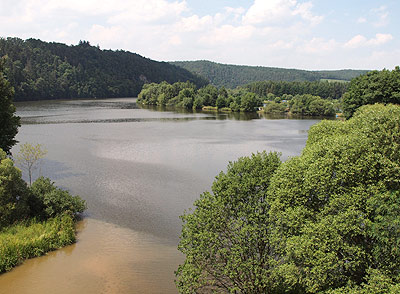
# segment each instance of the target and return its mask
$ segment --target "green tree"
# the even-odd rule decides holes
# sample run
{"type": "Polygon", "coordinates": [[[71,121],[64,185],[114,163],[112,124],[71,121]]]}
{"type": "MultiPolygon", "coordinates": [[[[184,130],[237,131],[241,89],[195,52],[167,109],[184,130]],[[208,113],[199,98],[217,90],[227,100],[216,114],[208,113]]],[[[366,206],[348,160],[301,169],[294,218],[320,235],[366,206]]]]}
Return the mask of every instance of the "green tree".
{"type": "Polygon", "coordinates": [[[35,199],[35,217],[41,217],[45,219],[55,217],[61,215],[65,212],[70,212],[74,214],[80,213],[84,211],[86,207],[85,201],[78,196],[72,196],[68,191],[57,188],[51,180],[43,177],[39,177],[32,185],[30,189],[35,199]]]}
{"type": "Polygon", "coordinates": [[[248,92],[241,98],[241,110],[247,112],[254,112],[257,106],[262,106],[262,102],[261,100],[256,94],[248,92]]]}
{"type": "Polygon", "coordinates": [[[25,143],[20,146],[20,148],[19,152],[16,156],[16,160],[19,165],[28,172],[29,180],[29,185],[32,185],[32,176],[33,170],[37,168],[40,161],[47,154],[47,150],[43,148],[41,144],[38,144],[34,145],[27,143],[25,143]]]}
{"type": "Polygon", "coordinates": [[[26,184],[21,177],[21,171],[15,167],[13,161],[7,157],[6,153],[0,149],[0,230],[4,227],[9,225],[18,220],[23,219],[29,215],[29,209],[26,203],[26,199],[28,194],[26,184]]]}
{"type": "Polygon", "coordinates": [[[271,274],[271,268],[275,267],[274,252],[269,237],[270,225],[268,221],[268,205],[266,197],[271,177],[281,162],[277,153],[267,153],[263,152],[247,157],[240,158],[237,162],[229,163],[226,173],[222,172],[217,176],[212,186],[213,193],[205,192],[195,203],[195,211],[186,213],[182,218],[184,223],[179,248],[186,256],[185,263],[178,268],[177,275],[177,286],[182,293],[208,293],[215,292],[265,293],[266,289],[274,286],[274,278],[271,274]]]}
{"type": "Polygon", "coordinates": [[[258,154],[248,158],[242,158],[228,166],[227,172],[219,174],[212,187],[213,193],[203,193],[195,203],[195,209],[183,216],[183,227],[179,248],[186,256],[185,263],[177,269],[177,286],[182,293],[315,293],[397,293],[400,287],[400,106],[376,104],[361,106],[350,120],[344,121],[323,121],[310,129],[306,146],[300,156],[292,158],[281,164],[276,154],[258,154]]]}
{"type": "Polygon", "coordinates": [[[381,103],[387,103],[400,104],[400,67],[398,66],[392,71],[385,69],[381,71],[372,71],[353,79],[350,83],[350,85],[347,91],[343,96],[343,111],[346,118],[350,118],[359,106],[368,104],[381,103]]]}
{"type": "Polygon", "coordinates": [[[216,101],[216,106],[217,108],[221,108],[226,107],[226,98],[224,96],[220,95],[219,95],[216,101]]]}
{"type": "Polygon", "coordinates": [[[17,142],[15,139],[15,137],[18,131],[18,127],[20,126],[20,118],[15,115],[16,108],[12,103],[12,99],[14,95],[14,90],[3,74],[4,60],[5,59],[1,59],[0,62],[0,148],[4,151],[9,154],[11,149],[17,142]]]}
{"type": "Polygon", "coordinates": [[[278,103],[270,101],[269,101],[264,108],[264,112],[267,113],[283,113],[285,112],[287,107],[285,103],[278,103]]]}
{"type": "Polygon", "coordinates": [[[350,285],[363,285],[372,269],[379,270],[395,283],[399,283],[400,263],[400,251],[396,249],[400,244],[400,234],[398,229],[400,222],[400,181],[399,177],[400,163],[400,107],[392,105],[377,105],[362,106],[355,114],[353,118],[345,122],[333,121],[324,121],[310,128],[307,144],[301,155],[285,162],[273,176],[268,194],[268,200],[271,204],[270,214],[274,238],[280,262],[277,272],[282,273],[283,287],[290,288],[294,283],[304,293],[317,293],[350,285]]]}

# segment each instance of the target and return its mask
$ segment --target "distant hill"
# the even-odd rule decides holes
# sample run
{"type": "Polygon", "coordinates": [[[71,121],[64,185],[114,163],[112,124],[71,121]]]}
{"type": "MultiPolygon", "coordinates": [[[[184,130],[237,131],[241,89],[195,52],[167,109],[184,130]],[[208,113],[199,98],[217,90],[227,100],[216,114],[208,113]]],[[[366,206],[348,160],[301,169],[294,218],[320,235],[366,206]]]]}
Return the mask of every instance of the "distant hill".
{"type": "Polygon", "coordinates": [[[367,70],[343,70],[321,71],[310,71],[295,69],[276,68],[272,67],[250,66],[244,66],[223,64],[202,60],[200,61],[183,61],[169,62],[172,64],[183,68],[195,74],[205,77],[212,84],[218,87],[224,86],[230,88],[235,88],[239,86],[258,81],[318,81],[322,79],[333,80],[342,80],[349,81],[351,79],[367,72],[367,70]]]}
{"type": "Polygon", "coordinates": [[[24,40],[17,38],[0,38],[0,57],[6,56],[5,67],[5,72],[9,80],[14,87],[16,92],[15,101],[46,99],[75,98],[129,97],[137,96],[145,82],[160,82],[165,81],[172,83],[179,81],[191,81],[200,87],[209,83],[203,78],[195,75],[183,68],[164,62],[159,62],[145,58],[137,54],[120,50],[115,51],[109,50],[102,50],[95,46],[91,46],[87,41],[82,41],[77,45],[70,46],[59,43],[50,43],[35,39],[24,40]]]}

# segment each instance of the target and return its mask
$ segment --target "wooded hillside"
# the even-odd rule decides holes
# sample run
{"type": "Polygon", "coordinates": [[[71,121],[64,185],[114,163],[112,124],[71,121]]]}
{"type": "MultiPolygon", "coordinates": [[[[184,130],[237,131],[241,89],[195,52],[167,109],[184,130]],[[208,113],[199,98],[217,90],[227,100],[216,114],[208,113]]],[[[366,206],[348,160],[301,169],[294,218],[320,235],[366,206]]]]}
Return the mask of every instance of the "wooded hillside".
{"type": "Polygon", "coordinates": [[[5,74],[15,90],[15,101],[47,99],[76,98],[128,97],[137,96],[144,83],[166,81],[171,83],[181,81],[190,81],[199,86],[207,84],[206,80],[195,75],[184,69],[165,62],[159,62],[145,58],[137,54],[120,50],[115,51],[109,50],[102,50],[97,46],[91,46],[89,42],[82,41],[77,45],[68,45],[52,42],[50,43],[35,39],[24,40],[17,38],[0,38],[0,57],[6,56],[5,67],[5,74]]]}
{"type": "Polygon", "coordinates": [[[235,88],[239,86],[258,81],[318,81],[322,79],[341,80],[350,81],[351,79],[367,72],[367,70],[344,70],[322,71],[308,71],[304,70],[254,66],[241,66],[237,65],[221,64],[203,60],[198,61],[183,61],[171,62],[171,64],[176,65],[188,70],[193,73],[207,78],[210,83],[218,87],[223,86],[229,88],[235,88]]]}

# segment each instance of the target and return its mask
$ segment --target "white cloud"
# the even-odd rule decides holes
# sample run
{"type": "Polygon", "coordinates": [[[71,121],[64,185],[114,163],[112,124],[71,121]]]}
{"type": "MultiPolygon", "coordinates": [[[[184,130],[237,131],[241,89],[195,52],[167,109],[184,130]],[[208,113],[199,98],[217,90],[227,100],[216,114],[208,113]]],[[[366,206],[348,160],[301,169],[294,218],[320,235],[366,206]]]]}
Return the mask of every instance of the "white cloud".
{"type": "Polygon", "coordinates": [[[306,2],[304,3],[298,3],[295,10],[293,11],[293,15],[299,15],[304,19],[308,21],[312,24],[314,25],[318,24],[323,21],[323,16],[321,16],[313,15],[311,11],[312,7],[313,7],[312,2],[306,2]]]}
{"type": "MultiPolygon", "coordinates": [[[[165,0],[146,0],[124,1],[120,0],[117,2],[122,2],[120,7],[123,7],[124,9],[108,18],[108,22],[113,24],[140,23],[168,23],[175,20],[180,17],[183,12],[187,10],[187,5],[185,1],[181,1],[169,2],[165,0]]],[[[114,5],[118,5],[115,0],[108,2],[114,5]]]]}
{"type": "Polygon", "coordinates": [[[377,46],[382,45],[392,40],[393,36],[390,34],[376,34],[375,37],[368,40],[365,36],[361,35],[357,35],[355,36],[343,45],[344,48],[358,48],[368,46],[377,46]]]}
{"type": "Polygon", "coordinates": [[[373,9],[372,8],[371,13],[378,19],[372,23],[376,27],[383,27],[387,25],[389,20],[389,14],[386,6],[380,6],[379,8],[373,9]]]}
{"type": "Polygon", "coordinates": [[[241,26],[235,27],[231,25],[223,25],[215,28],[210,32],[200,37],[199,42],[211,46],[216,45],[220,45],[224,43],[240,43],[246,40],[251,38],[255,30],[254,26],[241,26]]]}
{"type": "Polygon", "coordinates": [[[272,25],[281,24],[291,20],[296,16],[300,16],[301,19],[308,21],[313,24],[316,24],[322,21],[323,17],[314,15],[311,11],[312,7],[312,2],[305,2],[301,3],[295,0],[271,0],[267,1],[263,0],[255,0],[253,5],[249,9],[243,17],[243,21],[245,24],[258,25],[272,25]]]}
{"type": "Polygon", "coordinates": [[[366,23],[367,21],[367,19],[363,17],[359,17],[357,20],[357,23],[366,23]]]}
{"type": "Polygon", "coordinates": [[[182,32],[192,32],[201,31],[208,28],[212,27],[213,23],[213,19],[210,15],[206,15],[206,16],[200,18],[198,15],[193,15],[191,16],[182,18],[176,25],[176,29],[182,32]]]}
{"type": "Polygon", "coordinates": [[[345,48],[356,48],[365,45],[367,42],[367,38],[361,35],[357,35],[355,36],[347,42],[344,45],[345,48]]]}
{"type": "Polygon", "coordinates": [[[339,43],[335,40],[334,39],[326,40],[322,38],[313,38],[309,41],[305,41],[298,49],[298,50],[303,51],[307,53],[322,55],[334,52],[339,47],[339,43]]]}
{"type": "Polygon", "coordinates": [[[377,46],[382,45],[392,40],[393,40],[393,36],[390,34],[376,34],[375,38],[370,39],[368,42],[369,45],[377,46]]]}

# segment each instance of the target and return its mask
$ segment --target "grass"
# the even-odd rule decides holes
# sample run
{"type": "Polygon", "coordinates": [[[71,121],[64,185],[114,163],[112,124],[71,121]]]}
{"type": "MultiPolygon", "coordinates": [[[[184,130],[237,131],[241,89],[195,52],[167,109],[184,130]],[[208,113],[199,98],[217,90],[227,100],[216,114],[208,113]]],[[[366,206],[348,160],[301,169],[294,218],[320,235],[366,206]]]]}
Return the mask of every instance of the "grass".
{"type": "Polygon", "coordinates": [[[26,259],[43,255],[47,252],[66,246],[75,242],[75,225],[71,215],[65,214],[62,216],[58,217],[42,222],[32,221],[27,224],[22,223],[11,226],[4,229],[0,232],[0,273],[5,272],[20,264],[26,259]]]}

